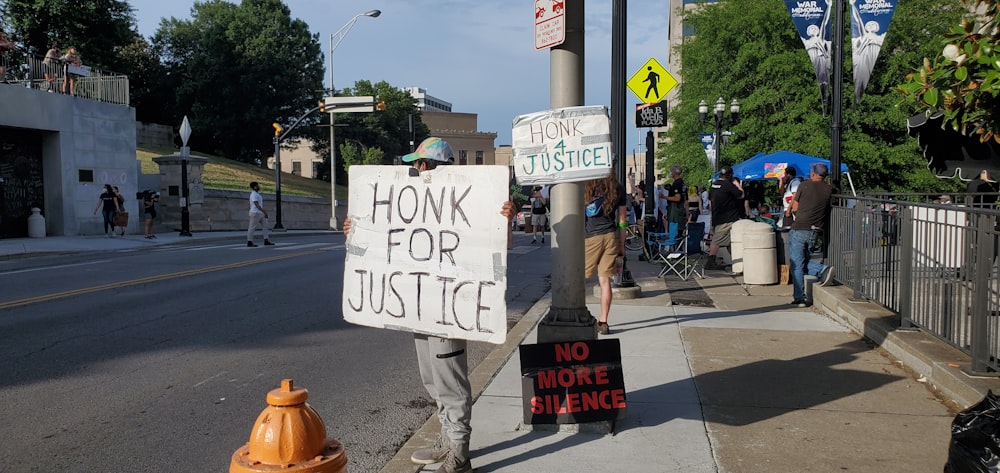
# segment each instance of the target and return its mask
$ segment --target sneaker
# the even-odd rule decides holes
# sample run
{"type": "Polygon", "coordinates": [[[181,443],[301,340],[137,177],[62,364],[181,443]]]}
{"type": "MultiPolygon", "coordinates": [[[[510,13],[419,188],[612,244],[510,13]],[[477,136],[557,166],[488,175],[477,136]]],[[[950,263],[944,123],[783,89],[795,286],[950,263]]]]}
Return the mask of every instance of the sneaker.
{"type": "Polygon", "coordinates": [[[532,242],[531,243],[531,244],[535,244],[537,243],[536,239],[533,238],[532,242]]]}
{"type": "Polygon", "coordinates": [[[251,241],[248,241],[246,246],[249,247],[256,247],[258,246],[251,241]]]}
{"type": "Polygon", "coordinates": [[[833,282],[833,277],[835,273],[835,266],[828,266],[826,270],[821,274],[819,285],[822,286],[827,286],[833,282]]]}
{"type": "Polygon", "coordinates": [[[471,461],[467,458],[460,458],[449,449],[440,467],[434,473],[472,473],[473,469],[471,465],[471,461]]]}
{"type": "Polygon", "coordinates": [[[264,241],[264,245],[267,246],[274,246],[275,244],[270,241],[271,240],[265,239],[264,241]]]}
{"type": "Polygon", "coordinates": [[[719,265],[716,259],[715,258],[711,258],[703,265],[704,269],[709,270],[719,270],[723,269],[723,267],[719,265]]]}
{"type": "Polygon", "coordinates": [[[450,450],[443,444],[440,435],[432,446],[414,451],[411,456],[411,462],[418,464],[427,465],[440,462],[446,457],[450,450]]]}
{"type": "Polygon", "coordinates": [[[543,236],[541,239],[541,243],[545,244],[543,243],[545,243],[545,239],[543,236]]]}
{"type": "Polygon", "coordinates": [[[598,322],[597,326],[598,334],[605,335],[609,334],[610,330],[609,325],[605,322],[598,322]]]}
{"type": "Polygon", "coordinates": [[[801,308],[807,307],[807,303],[805,301],[801,300],[795,300],[790,303],[790,305],[801,308]]]}

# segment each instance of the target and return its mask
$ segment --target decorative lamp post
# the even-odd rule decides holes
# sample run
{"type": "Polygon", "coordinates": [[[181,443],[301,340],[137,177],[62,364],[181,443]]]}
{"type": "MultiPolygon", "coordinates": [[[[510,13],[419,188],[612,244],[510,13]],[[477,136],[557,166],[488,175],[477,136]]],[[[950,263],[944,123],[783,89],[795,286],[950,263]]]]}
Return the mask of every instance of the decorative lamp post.
{"type": "MultiPolygon", "coordinates": [[[[712,165],[713,173],[717,171],[721,157],[721,151],[724,135],[722,129],[724,121],[725,100],[720,96],[714,104],[714,129],[713,148],[714,156],[709,156],[712,165]]],[[[730,115],[729,126],[738,122],[740,110],[740,103],[734,98],[730,104],[730,115]]],[[[708,105],[703,99],[698,106],[700,124],[704,125],[708,114],[708,105]]]]}
{"type": "MultiPolygon", "coordinates": [[[[334,33],[330,34],[330,59],[329,72],[330,92],[331,96],[335,96],[336,90],[334,83],[334,52],[360,17],[364,16],[369,17],[376,18],[381,15],[381,11],[376,9],[365,12],[354,16],[347,23],[334,33]]],[[[336,195],[336,156],[335,133],[334,125],[335,121],[334,111],[330,110],[330,161],[331,183],[331,211],[330,228],[335,230],[339,228],[339,223],[337,222],[336,209],[337,202],[336,195]]]]}
{"type": "Polygon", "coordinates": [[[181,206],[181,230],[178,236],[192,236],[190,229],[189,202],[188,163],[188,158],[190,155],[190,149],[187,145],[191,132],[191,128],[187,117],[184,116],[179,132],[182,142],[182,146],[180,149],[180,154],[182,159],[181,170],[182,187],[181,206]]]}

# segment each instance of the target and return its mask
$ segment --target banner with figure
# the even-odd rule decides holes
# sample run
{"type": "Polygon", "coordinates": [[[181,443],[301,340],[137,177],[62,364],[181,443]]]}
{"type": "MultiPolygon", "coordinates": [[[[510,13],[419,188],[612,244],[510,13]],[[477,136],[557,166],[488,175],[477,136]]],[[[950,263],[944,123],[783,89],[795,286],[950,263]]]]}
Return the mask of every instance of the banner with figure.
{"type": "Polygon", "coordinates": [[[499,344],[505,342],[507,322],[505,294],[506,289],[507,241],[510,222],[500,214],[503,203],[508,200],[508,169],[504,166],[444,166],[412,176],[414,168],[403,166],[374,166],[354,165],[349,168],[350,191],[348,212],[352,225],[346,241],[347,253],[344,266],[342,308],[345,321],[359,325],[499,344]]]}
{"type": "Polygon", "coordinates": [[[715,137],[714,133],[699,133],[699,139],[704,149],[711,168],[713,170],[717,169],[717,156],[715,142],[715,137]]]}
{"type": "Polygon", "coordinates": [[[817,81],[820,86],[824,108],[827,101],[830,81],[831,55],[832,47],[830,35],[831,0],[807,0],[803,1],[791,0],[785,0],[786,5],[798,33],[804,45],[814,69],[817,81]]]}
{"type": "Polygon", "coordinates": [[[862,95],[869,81],[886,35],[898,0],[850,0],[853,69],[855,88],[855,104],[860,103],[862,95]]]}

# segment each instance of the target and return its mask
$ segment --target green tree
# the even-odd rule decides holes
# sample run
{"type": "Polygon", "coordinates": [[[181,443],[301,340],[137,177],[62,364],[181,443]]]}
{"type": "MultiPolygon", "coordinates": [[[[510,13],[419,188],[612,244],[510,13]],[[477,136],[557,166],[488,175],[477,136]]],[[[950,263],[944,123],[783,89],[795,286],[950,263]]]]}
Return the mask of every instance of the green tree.
{"type": "MultiPolygon", "coordinates": [[[[273,151],[271,122],[289,124],[316,104],[322,94],[323,60],[318,35],[310,34],[307,23],[291,17],[289,8],[280,0],[244,0],[238,5],[219,0],[194,3],[190,20],[164,19],[153,38],[154,51],[162,57],[166,73],[163,87],[175,92],[172,123],[179,122],[181,116],[188,115],[193,127],[191,146],[244,162],[259,163],[273,151]]],[[[303,123],[294,133],[301,134],[306,128],[303,123]]]]}
{"type": "Polygon", "coordinates": [[[138,37],[132,8],[127,1],[119,0],[7,0],[0,6],[4,20],[13,30],[12,39],[20,43],[30,52],[37,55],[44,55],[51,44],[56,43],[65,51],[70,46],[77,47],[82,63],[107,71],[127,74],[126,65],[118,54],[138,37]]]}
{"type": "Polygon", "coordinates": [[[970,13],[959,24],[951,29],[938,43],[943,48],[932,60],[925,58],[919,68],[906,76],[906,81],[896,89],[902,93],[906,102],[921,108],[943,111],[945,124],[965,135],[978,135],[981,142],[993,141],[1000,144],[1000,46],[1000,25],[998,21],[998,11],[1000,4],[994,0],[960,0],[970,13]]]}
{"type": "MultiPolygon", "coordinates": [[[[736,134],[723,149],[720,164],[736,164],[760,152],[772,152],[785,149],[815,156],[830,157],[830,117],[824,116],[820,93],[810,61],[783,2],[779,0],[726,0],[685,14],[685,22],[696,31],[679,49],[682,58],[684,82],[680,90],[679,102],[672,112],[674,126],[668,133],[669,141],[657,151],[657,167],[663,174],[672,163],[683,165],[687,183],[702,184],[708,180],[711,170],[696,134],[711,131],[712,123],[698,123],[697,106],[701,100],[712,103],[720,96],[728,101],[736,97],[742,105],[739,122],[726,128],[736,134]]],[[[928,47],[920,42],[930,34],[944,29],[947,19],[958,14],[957,9],[935,0],[910,0],[899,4],[879,59],[861,104],[852,108],[853,87],[847,82],[844,87],[842,149],[842,161],[850,167],[857,187],[870,189],[935,191],[948,189],[948,183],[941,182],[926,170],[926,161],[919,155],[916,143],[906,135],[906,112],[897,107],[898,97],[893,95],[892,88],[928,47]]],[[[845,79],[850,77],[850,46],[845,40],[845,79]]],[[[844,28],[848,26],[849,16],[844,14],[844,28]]]]}
{"type": "Polygon", "coordinates": [[[369,147],[361,145],[357,145],[353,142],[349,142],[340,145],[338,155],[345,171],[349,170],[350,166],[355,164],[366,165],[377,165],[381,164],[385,154],[379,147],[369,147]]]}

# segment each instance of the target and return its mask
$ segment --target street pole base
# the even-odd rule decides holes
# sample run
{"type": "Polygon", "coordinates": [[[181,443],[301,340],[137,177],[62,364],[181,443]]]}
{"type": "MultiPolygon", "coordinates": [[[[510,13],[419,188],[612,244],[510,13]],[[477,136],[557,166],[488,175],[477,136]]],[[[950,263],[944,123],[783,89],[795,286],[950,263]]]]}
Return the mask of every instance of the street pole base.
{"type": "Polygon", "coordinates": [[[285,226],[284,228],[281,224],[277,224],[270,230],[273,231],[278,232],[282,232],[286,231],[285,226]]]}
{"type": "Polygon", "coordinates": [[[193,236],[191,232],[182,230],[182,231],[179,232],[179,236],[185,236],[189,237],[193,236]]]}
{"type": "Polygon", "coordinates": [[[593,340],[597,338],[597,321],[586,308],[574,309],[564,309],[552,307],[539,324],[537,334],[537,343],[550,343],[583,340],[593,340]]]}
{"type": "MultiPolygon", "coordinates": [[[[626,287],[617,287],[612,284],[612,300],[627,300],[642,298],[642,289],[637,285],[626,287]]],[[[601,288],[599,284],[593,286],[593,297],[600,299],[601,295],[601,288]]]]}

